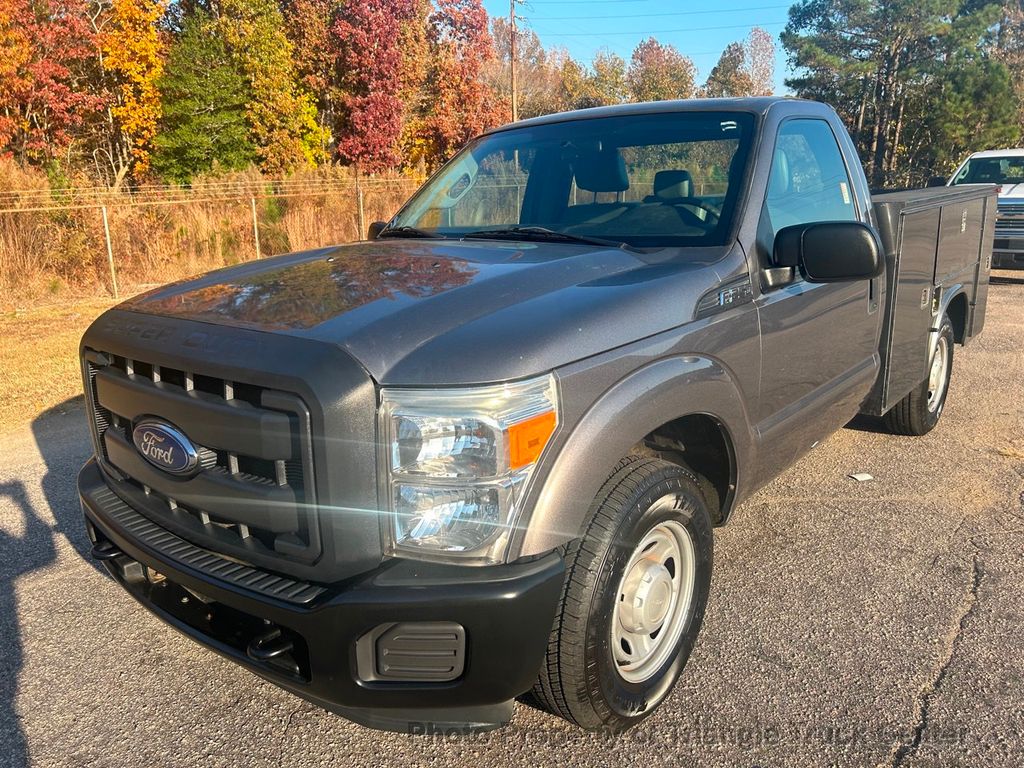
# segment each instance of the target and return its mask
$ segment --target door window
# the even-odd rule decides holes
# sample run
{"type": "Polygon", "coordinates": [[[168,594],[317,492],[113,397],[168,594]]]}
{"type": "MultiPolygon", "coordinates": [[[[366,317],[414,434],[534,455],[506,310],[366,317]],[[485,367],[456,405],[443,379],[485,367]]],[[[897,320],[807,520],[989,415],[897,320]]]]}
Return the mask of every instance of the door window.
{"type": "Polygon", "coordinates": [[[839,145],[828,123],[818,119],[798,119],[785,122],[780,129],[774,153],[765,205],[765,215],[773,237],[782,228],[793,225],[827,221],[858,221],[850,180],[839,145]]]}

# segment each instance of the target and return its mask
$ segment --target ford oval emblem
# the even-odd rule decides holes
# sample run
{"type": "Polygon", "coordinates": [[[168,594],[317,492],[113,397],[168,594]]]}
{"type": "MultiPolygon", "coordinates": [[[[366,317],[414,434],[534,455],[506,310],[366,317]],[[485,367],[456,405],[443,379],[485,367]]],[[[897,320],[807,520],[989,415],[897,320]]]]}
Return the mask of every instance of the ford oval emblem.
{"type": "Polygon", "coordinates": [[[133,430],[132,436],[134,444],[142,456],[150,463],[160,469],[175,475],[187,475],[192,473],[198,465],[198,451],[188,438],[176,428],[160,420],[145,420],[138,423],[133,430]]]}

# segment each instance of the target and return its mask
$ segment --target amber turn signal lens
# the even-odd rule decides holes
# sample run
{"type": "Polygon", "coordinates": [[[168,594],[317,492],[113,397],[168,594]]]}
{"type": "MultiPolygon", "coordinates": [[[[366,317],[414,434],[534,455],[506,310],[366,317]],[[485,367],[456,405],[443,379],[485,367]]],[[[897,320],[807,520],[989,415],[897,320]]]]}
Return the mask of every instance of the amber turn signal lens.
{"type": "Polygon", "coordinates": [[[515,470],[530,465],[538,459],[552,434],[555,428],[557,421],[555,412],[551,411],[533,417],[509,427],[508,433],[510,456],[510,469],[515,470]]]}

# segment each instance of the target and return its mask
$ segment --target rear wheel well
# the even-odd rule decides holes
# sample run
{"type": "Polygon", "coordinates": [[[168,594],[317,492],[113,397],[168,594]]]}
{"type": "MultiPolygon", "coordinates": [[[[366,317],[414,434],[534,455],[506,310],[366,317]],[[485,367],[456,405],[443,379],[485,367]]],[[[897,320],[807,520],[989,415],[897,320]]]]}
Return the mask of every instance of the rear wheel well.
{"type": "Polygon", "coordinates": [[[954,338],[957,343],[964,344],[966,337],[966,332],[968,313],[968,303],[966,293],[958,293],[950,302],[947,308],[946,312],[949,317],[953,327],[954,338]]]}
{"type": "Polygon", "coordinates": [[[675,419],[660,426],[633,447],[631,454],[656,457],[690,469],[699,476],[709,506],[713,524],[718,525],[723,522],[734,498],[736,475],[735,454],[727,431],[720,421],[708,414],[692,414],[675,419]]]}

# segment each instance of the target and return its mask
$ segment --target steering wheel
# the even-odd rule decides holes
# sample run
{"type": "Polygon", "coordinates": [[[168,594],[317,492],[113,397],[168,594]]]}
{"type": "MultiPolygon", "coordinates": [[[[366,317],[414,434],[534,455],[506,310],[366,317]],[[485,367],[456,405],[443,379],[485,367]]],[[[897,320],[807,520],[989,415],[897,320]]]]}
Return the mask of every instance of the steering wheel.
{"type": "Polygon", "coordinates": [[[694,197],[678,197],[665,202],[662,204],[670,205],[691,218],[694,225],[703,227],[709,224],[713,226],[717,224],[721,217],[721,212],[709,203],[700,198],[694,197]],[[693,212],[682,206],[691,206],[705,211],[709,214],[709,219],[702,219],[693,212]]]}

